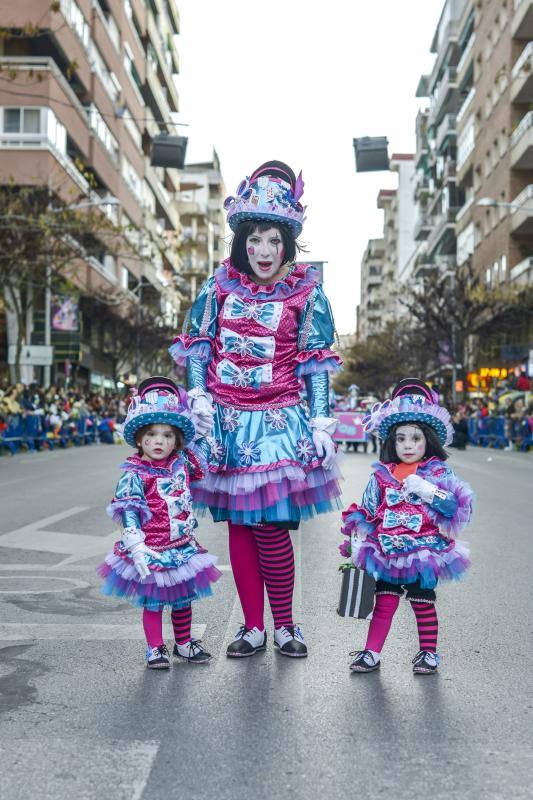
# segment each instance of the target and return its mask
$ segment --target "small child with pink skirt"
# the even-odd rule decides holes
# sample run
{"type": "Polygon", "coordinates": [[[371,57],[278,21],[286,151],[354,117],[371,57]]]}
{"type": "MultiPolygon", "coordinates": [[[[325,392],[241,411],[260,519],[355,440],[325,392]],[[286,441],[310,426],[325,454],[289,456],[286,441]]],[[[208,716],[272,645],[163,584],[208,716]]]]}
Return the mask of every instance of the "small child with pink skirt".
{"type": "Polygon", "coordinates": [[[175,640],[173,656],[194,664],[206,664],[211,657],[198,640],[191,638],[192,601],[212,594],[211,586],[221,575],[215,564],[216,560],[196,540],[197,521],[192,511],[190,484],[204,479],[198,458],[188,446],[197,434],[203,435],[202,421],[191,412],[185,391],[166,378],[154,377],[142,382],[129,408],[124,426],[124,440],[138,451],[121,465],[123,472],[108,510],[109,515],[121,526],[122,535],[97,571],[103,579],[102,593],[120,597],[143,609],[142,620],[147,643],[146,664],[149,669],[169,669],[169,654],[163,639],[162,618],[164,606],[170,607],[175,640]]]}
{"type": "Polygon", "coordinates": [[[343,514],[345,542],[340,548],[343,555],[351,557],[353,564],[376,579],[375,604],[364,650],[354,651],[350,669],[355,672],[372,672],[380,667],[382,650],[401,597],[405,594],[415,615],[419,638],[419,650],[412,661],[414,674],[435,674],[440,660],[437,651],[438,624],[435,589],[438,582],[459,579],[470,565],[468,546],[457,538],[471,518],[473,494],[468,484],[455,475],[445,462],[448,457],[444,447],[452,442],[453,430],[449,412],[439,405],[438,397],[424,382],[414,379],[404,379],[394,389],[391,400],[373,406],[371,414],[362,421],[367,431],[376,430],[382,441],[380,458],[365,490],[361,504],[353,504],[343,514]]]}

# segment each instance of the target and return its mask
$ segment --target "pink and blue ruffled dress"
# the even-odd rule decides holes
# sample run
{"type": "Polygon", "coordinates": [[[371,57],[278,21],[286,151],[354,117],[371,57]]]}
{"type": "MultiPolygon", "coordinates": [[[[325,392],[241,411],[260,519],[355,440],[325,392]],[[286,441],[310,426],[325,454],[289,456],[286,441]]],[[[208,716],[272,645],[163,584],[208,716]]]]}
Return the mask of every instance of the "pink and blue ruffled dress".
{"type": "Polygon", "coordinates": [[[470,565],[468,545],[456,538],[468,523],[472,512],[473,494],[468,484],[458,478],[446,464],[436,457],[420,462],[416,474],[435,485],[439,490],[430,506],[414,494],[405,494],[400,483],[394,476],[394,464],[377,463],[373,474],[365,490],[361,504],[353,504],[344,512],[342,532],[347,538],[340,548],[341,555],[349,556],[355,565],[376,579],[400,585],[419,581],[422,588],[433,589],[439,580],[451,580],[460,578],[470,565]]]}
{"type": "Polygon", "coordinates": [[[329,417],[328,373],[340,370],[340,359],[331,349],[334,338],[334,326],[329,304],[312,268],[302,264],[295,265],[286,277],[269,286],[259,285],[233,267],[229,260],[221,265],[203,287],[192,308],[189,332],[174,339],[170,352],[176,362],[187,366],[190,388],[199,388],[211,392],[216,410],[213,434],[206,442],[208,469],[205,481],[192,487],[195,502],[202,508],[208,508],[216,522],[226,520],[245,525],[282,522],[296,528],[301,520],[338,508],[340,474],[337,466],[325,472],[313,444],[308,413],[300,398],[301,380],[305,382],[312,417],[329,417]]]}
{"type": "Polygon", "coordinates": [[[109,515],[124,528],[142,529],[146,546],[159,554],[160,558],[146,556],[150,575],[145,578],[140,578],[129,552],[119,539],[97,572],[104,579],[102,593],[124,598],[134,605],[155,611],[167,606],[178,608],[186,607],[192,601],[212,594],[211,585],[222,575],[215,565],[216,561],[196,540],[195,533],[198,524],[192,509],[191,480],[198,481],[204,476],[198,460],[191,451],[186,450],[164,461],[146,461],[136,455],[129,457],[121,466],[123,473],[118,483],[113,500],[107,510],[109,515]]]}

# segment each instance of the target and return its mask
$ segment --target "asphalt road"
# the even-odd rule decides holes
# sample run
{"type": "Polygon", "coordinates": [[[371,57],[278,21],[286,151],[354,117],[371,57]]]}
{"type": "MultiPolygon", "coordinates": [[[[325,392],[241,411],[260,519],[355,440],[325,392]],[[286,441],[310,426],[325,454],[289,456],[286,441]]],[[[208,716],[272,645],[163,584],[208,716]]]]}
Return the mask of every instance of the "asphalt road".
{"type": "MultiPolygon", "coordinates": [[[[143,634],[138,610],[100,595],[94,569],[116,536],[104,510],[112,492],[126,448],[103,446],[0,458],[0,793],[3,798],[139,800],[166,798],[328,798],[375,797],[483,800],[533,797],[532,525],[533,463],[531,456],[475,449],[452,455],[451,463],[475,488],[478,507],[468,535],[474,564],[467,580],[439,591],[441,671],[436,677],[412,676],[411,659],[418,649],[414,618],[407,604],[401,605],[387,643],[381,672],[359,676],[348,672],[349,651],[363,646],[367,622],[339,618],[335,612],[339,589],[338,513],[304,525],[294,538],[297,554],[296,618],[302,625],[311,651],[308,660],[287,660],[272,651],[236,663],[223,655],[241,616],[228,560],[225,528],[204,522],[199,539],[218,556],[225,572],[212,599],[195,604],[193,621],[215,658],[205,668],[180,663],[164,673],[145,670],[143,634]]],[[[361,496],[373,456],[352,453],[344,457],[346,504],[361,496]]]]}

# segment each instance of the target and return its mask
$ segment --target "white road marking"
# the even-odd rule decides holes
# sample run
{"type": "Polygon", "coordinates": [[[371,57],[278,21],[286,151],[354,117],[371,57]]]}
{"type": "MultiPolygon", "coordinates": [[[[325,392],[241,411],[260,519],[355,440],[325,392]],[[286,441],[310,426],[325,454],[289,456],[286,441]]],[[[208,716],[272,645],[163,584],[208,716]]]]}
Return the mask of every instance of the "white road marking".
{"type": "Polygon", "coordinates": [[[54,588],[51,584],[49,588],[38,589],[24,588],[20,588],[23,584],[23,577],[19,576],[2,575],[0,578],[0,595],[7,595],[19,594],[26,595],[55,593],[77,589],[83,589],[90,588],[90,584],[82,580],[67,577],[43,576],[42,575],[29,577],[30,581],[35,579],[46,582],[57,582],[68,585],[54,588]],[[15,583],[16,588],[10,588],[10,579],[15,583]]]}
{"type": "MultiPolygon", "coordinates": [[[[105,624],[80,622],[75,624],[68,623],[45,623],[41,624],[33,623],[0,623],[0,641],[17,641],[42,640],[67,641],[71,640],[90,641],[125,640],[144,640],[144,633],[140,617],[137,623],[121,624],[105,624]]],[[[193,624],[191,629],[193,638],[199,639],[204,636],[207,624],[193,624]]],[[[173,632],[170,619],[165,619],[163,625],[164,636],[167,641],[173,640],[173,632]]]]}

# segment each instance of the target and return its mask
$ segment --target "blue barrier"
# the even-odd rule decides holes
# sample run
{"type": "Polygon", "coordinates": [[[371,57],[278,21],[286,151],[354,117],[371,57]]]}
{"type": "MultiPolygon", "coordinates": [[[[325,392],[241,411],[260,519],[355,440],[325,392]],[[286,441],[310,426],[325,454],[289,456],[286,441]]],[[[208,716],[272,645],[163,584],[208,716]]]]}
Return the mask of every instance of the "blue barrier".
{"type": "Polygon", "coordinates": [[[526,452],[533,443],[529,420],[514,420],[501,416],[489,417],[472,418],[468,419],[468,438],[472,444],[483,447],[490,447],[501,449],[513,445],[526,452]]]}
{"type": "Polygon", "coordinates": [[[48,420],[41,415],[29,414],[25,416],[16,413],[5,418],[6,427],[0,433],[0,451],[6,450],[13,455],[25,448],[32,452],[41,450],[45,447],[53,451],[56,446],[64,448],[71,444],[75,446],[90,445],[97,442],[113,444],[114,440],[112,426],[109,419],[100,421],[93,415],[85,415],[78,418],[64,421],[59,428],[51,426],[48,420]],[[101,432],[102,421],[106,423],[105,430],[101,432]]]}

